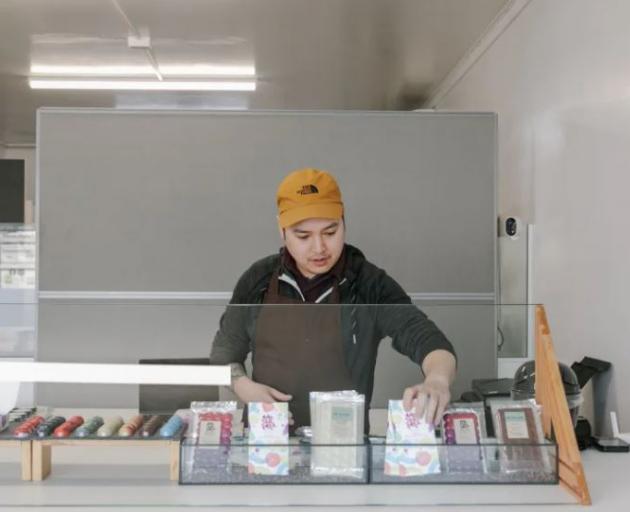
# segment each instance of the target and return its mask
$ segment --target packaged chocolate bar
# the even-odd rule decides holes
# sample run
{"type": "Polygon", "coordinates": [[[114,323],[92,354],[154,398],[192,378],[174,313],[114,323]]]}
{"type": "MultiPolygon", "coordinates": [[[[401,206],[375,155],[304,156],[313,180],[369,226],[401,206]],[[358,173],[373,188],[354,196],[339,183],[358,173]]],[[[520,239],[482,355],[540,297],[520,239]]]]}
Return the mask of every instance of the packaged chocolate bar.
{"type": "Polygon", "coordinates": [[[480,418],[477,412],[471,409],[450,408],[443,414],[441,423],[442,439],[445,446],[443,451],[447,473],[485,473],[485,463],[484,452],[481,445],[481,439],[480,418]]]}
{"type": "Polygon", "coordinates": [[[402,400],[390,400],[388,410],[388,426],[387,430],[384,473],[389,476],[408,477],[439,473],[441,470],[438,447],[433,426],[422,418],[418,418],[415,409],[405,410],[402,400]]]}
{"type": "Polygon", "coordinates": [[[204,402],[196,401],[191,403],[192,423],[188,431],[190,437],[197,446],[192,452],[193,456],[186,462],[188,470],[193,474],[198,471],[206,471],[210,468],[220,468],[230,472],[229,459],[233,428],[234,414],[238,405],[235,401],[219,402],[204,402]]]}
{"type": "Polygon", "coordinates": [[[539,406],[532,400],[516,401],[495,404],[493,408],[494,425],[497,441],[500,445],[500,460],[502,470],[509,473],[534,470],[549,471],[549,461],[546,451],[542,445],[545,441],[543,433],[539,406]]]}
{"type": "Polygon", "coordinates": [[[287,403],[271,403],[253,402],[248,404],[248,417],[249,429],[248,442],[249,446],[248,469],[249,474],[274,475],[285,476],[289,474],[289,412],[287,403]]]}
{"type": "Polygon", "coordinates": [[[353,478],[362,478],[365,470],[365,462],[366,450],[364,446],[364,425],[365,397],[355,391],[339,391],[337,392],[311,392],[310,397],[312,430],[311,447],[311,472],[315,475],[321,476],[326,475],[345,476],[353,478]]]}
{"type": "Polygon", "coordinates": [[[237,403],[234,401],[220,402],[197,402],[191,402],[192,420],[192,427],[188,434],[199,444],[210,445],[229,444],[231,439],[233,426],[234,414],[237,408],[237,403]]]}

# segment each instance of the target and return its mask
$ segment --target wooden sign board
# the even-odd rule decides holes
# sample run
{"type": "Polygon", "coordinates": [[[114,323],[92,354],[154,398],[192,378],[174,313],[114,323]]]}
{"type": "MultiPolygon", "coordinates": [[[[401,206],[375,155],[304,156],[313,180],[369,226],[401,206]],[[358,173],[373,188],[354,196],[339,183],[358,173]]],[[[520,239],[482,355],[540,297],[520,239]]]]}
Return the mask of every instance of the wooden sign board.
{"type": "Polygon", "coordinates": [[[536,381],[536,401],[542,408],[542,418],[544,432],[547,438],[554,436],[558,446],[559,472],[560,484],[578,499],[581,504],[590,505],[591,500],[570,414],[553,345],[545,310],[542,305],[537,305],[536,310],[536,354],[535,359],[536,381]]]}

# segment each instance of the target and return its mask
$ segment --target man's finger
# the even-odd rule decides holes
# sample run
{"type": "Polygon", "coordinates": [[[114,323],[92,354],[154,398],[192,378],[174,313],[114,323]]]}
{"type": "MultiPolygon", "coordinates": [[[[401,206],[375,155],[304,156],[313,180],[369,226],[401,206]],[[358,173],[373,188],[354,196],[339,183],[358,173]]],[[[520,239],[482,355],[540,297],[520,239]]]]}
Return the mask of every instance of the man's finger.
{"type": "Polygon", "coordinates": [[[448,404],[449,400],[449,396],[447,395],[440,395],[439,400],[437,413],[436,420],[436,424],[440,422],[442,418],[448,404]]]}
{"type": "Polygon", "coordinates": [[[281,392],[273,388],[269,387],[269,392],[271,396],[274,400],[285,402],[292,400],[292,396],[281,392]]]}
{"type": "Polygon", "coordinates": [[[409,387],[404,390],[403,397],[403,406],[405,410],[406,411],[408,411],[412,408],[413,404],[413,400],[415,396],[417,391],[417,387],[409,387]]]}
{"type": "Polygon", "coordinates": [[[422,418],[425,413],[427,401],[427,395],[424,390],[420,390],[414,400],[415,404],[415,413],[417,418],[422,418]]]}
{"type": "Polygon", "coordinates": [[[427,407],[426,408],[425,419],[427,423],[433,424],[435,423],[436,411],[438,404],[438,399],[435,394],[431,394],[429,398],[427,407]]]}

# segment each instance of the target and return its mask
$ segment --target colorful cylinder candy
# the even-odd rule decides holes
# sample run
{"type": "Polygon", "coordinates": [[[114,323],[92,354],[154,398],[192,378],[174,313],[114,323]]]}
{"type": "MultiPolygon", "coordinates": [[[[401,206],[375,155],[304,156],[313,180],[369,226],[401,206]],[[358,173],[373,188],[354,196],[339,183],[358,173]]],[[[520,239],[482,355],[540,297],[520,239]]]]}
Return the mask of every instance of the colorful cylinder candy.
{"type": "Polygon", "coordinates": [[[176,435],[180,431],[184,424],[184,422],[181,417],[177,415],[172,415],[168,420],[160,429],[159,434],[162,437],[172,437],[176,435]]]}
{"type": "Polygon", "coordinates": [[[95,435],[97,431],[104,423],[103,418],[99,416],[95,416],[90,418],[74,432],[74,435],[78,437],[86,437],[90,436],[95,435]]]}
{"type": "Polygon", "coordinates": [[[106,419],[103,425],[97,430],[96,435],[99,437],[110,437],[115,435],[123,424],[123,419],[119,416],[115,416],[106,419]]]}
{"type": "Polygon", "coordinates": [[[53,436],[60,438],[67,437],[77,428],[85,422],[81,416],[72,416],[59,426],[53,431],[53,436]]]}
{"type": "Polygon", "coordinates": [[[144,419],[143,415],[136,415],[130,419],[123,425],[122,425],[118,431],[118,435],[122,437],[129,437],[133,436],[144,423],[144,419]]]}
{"type": "Polygon", "coordinates": [[[37,427],[45,421],[44,417],[38,415],[28,418],[15,428],[13,435],[21,438],[30,436],[34,432],[37,427]]]}
{"type": "Polygon", "coordinates": [[[65,422],[65,418],[60,416],[54,416],[47,419],[37,427],[36,432],[37,437],[47,437],[51,435],[54,430],[65,422]]]}
{"type": "Polygon", "coordinates": [[[164,424],[168,417],[163,415],[153,415],[146,421],[142,427],[141,434],[144,437],[150,437],[164,424]]]}

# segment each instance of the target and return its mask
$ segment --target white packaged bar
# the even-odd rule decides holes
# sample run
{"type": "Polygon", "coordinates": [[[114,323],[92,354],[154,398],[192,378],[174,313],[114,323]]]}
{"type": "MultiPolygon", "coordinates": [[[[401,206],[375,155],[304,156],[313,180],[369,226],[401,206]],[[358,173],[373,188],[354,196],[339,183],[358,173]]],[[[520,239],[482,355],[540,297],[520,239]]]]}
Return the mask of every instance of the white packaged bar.
{"type": "Polygon", "coordinates": [[[365,397],[353,391],[341,391],[339,392],[321,392],[311,394],[312,418],[312,441],[311,470],[314,475],[321,476],[342,476],[359,478],[363,477],[365,450],[363,446],[365,397]]]}

